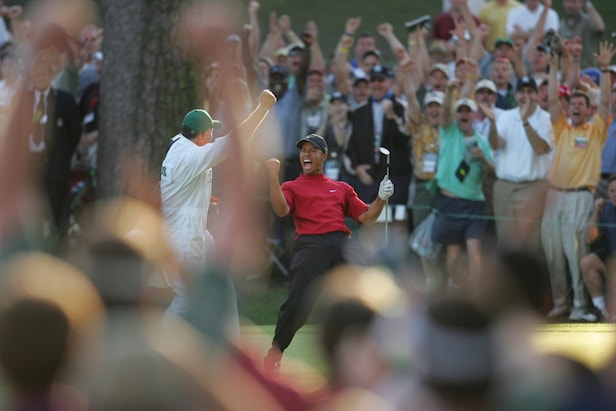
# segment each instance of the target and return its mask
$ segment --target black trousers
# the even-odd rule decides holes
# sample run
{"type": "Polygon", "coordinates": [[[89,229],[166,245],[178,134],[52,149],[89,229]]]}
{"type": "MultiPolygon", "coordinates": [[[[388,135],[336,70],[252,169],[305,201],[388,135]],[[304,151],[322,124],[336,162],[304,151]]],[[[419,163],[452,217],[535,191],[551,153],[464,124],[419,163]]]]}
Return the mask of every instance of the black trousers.
{"type": "Polygon", "coordinates": [[[341,232],[335,232],[319,235],[302,235],[297,239],[294,256],[291,263],[289,289],[288,297],[280,308],[276,327],[272,344],[283,351],[288,347],[297,331],[305,324],[322,288],[322,281],[319,281],[326,272],[338,265],[346,262],[345,253],[349,239],[348,234],[341,232]]]}
{"type": "Polygon", "coordinates": [[[69,222],[70,202],[70,181],[69,177],[64,179],[46,179],[44,183],[52,220],[54,227],[60,238],[64,238],[66,236],[69,222]]]}

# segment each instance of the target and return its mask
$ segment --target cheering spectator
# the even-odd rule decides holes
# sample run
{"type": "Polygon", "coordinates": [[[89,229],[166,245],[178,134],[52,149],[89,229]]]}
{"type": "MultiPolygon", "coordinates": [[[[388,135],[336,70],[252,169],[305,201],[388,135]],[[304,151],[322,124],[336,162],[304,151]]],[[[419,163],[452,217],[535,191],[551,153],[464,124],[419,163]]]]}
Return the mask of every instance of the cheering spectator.
{"type": "Polygon", "coordinates": [[[584,51],[581,60],[581,67],[583,68],[594,65],[593,52],[596,48],[597,41],[605,29],[605,25],[601,16],[594,6],[591,1],[575,0],[563,0],[564,10],[564,17],[560,20],[559,34],[565,39],[572,39],[576,37],[580,37],[584,51]],[[585,3],[586,13],[581,10],[585,3]]]}
{"type": "Polygon", "coordinates": [[[439,212],[432,228],[432,241],[446,245],[447,254],[446,263],[450,279],[459,286],[464,287],[468,281],[473,281],[480,272],[481,264],[481,241],[486,223],[484,217],[486,213],[485,197],[482,191],[482,174],[489,168],[493,168],[491,151],[487,139],[474,131],[472,119],[477,111],[476,102],[466,97],[460,98],[452,108],[452,95],[459,87],[460,83],[457,79],[448,85],[440,117],[440,143],[436,177],[435,182],[438,187],[439,195],[436,201],[436,208],[439,212]],[[462,250],[465,244],[469,257],[468,271],[461,267],[462,250]],[[456,217],[462,214],[466,217],[456,217]]]}
{"type": "Polygon", "coordinates": [[[547,190],[546,178],[551,165],[550,153],[552,149],[553,131],[549,115],[537,105],[537,87],[533,78],[523,76],[518,82],[515,97],[519,107],[514,109],[504,111],[499,115],[497,125],[498,135],[491,135],[490,145],[498,154],[496,158],[496,175],[498,179],[494,188],[494,208],[499,246],[508,247],[527,247],[538,256],[542,254],[539,228],[543,207],[542,201],[547,190]]]}
{"type": "Polygon", "coordinates": [[[510,37],[516,36],[521,36],[524,40],[528,40],[538,23],[545,9],[546,16],[546,20],[542,31],[544,32],[550,29],[558,32],[559,24],[558,14],[551,7],[552,0],[543,0],[545,4],[541,4],[541,0],[525,0],[525,4],[521,7],[518,7],[510,10],[507,17],[506,30],[506,35],[510,37]]]}
{"type": "Polygon", "coordinates": [[[586,240],[591,246],[591,252],[582,258],[580,263],[584,283],[592,299],[593,304],[605,319],[610,319],[605,300],[605,283],[607,272],[606,263],[613,258],[616,248],[616,175],[612,175],[608,180],[607,186],[608,198],[600,198],[595,201],[594,208],[586,229],[586,240]]]}
{"type": "Polygon", "coordinates": [[[496,39],[508,36],[507,35],[507,20],[510,11],[522,6],[517,0],[492,0],[484,5],[480,10],[478,16],[481,22],[489,26],[490,30],[486,43],[489,47],[494,44],[496,48],[496,39]]]}
{"type": "Polygon", "coordinates": [[[607,122],[609,111],[610,81],[608,67],[614,52],[614,46],[605,42],[600,44],[599,54],[594,54],[601,71],[601,101],[597,115],[589,123],[590,101],[586,94],[575,92],[571,97],[569,107],[570,123],[558,99],[558,56],[553,52],[550,59],[549,100],[549,110],[554,129],[556,152],[549,178],[550,187],[548,193],[541,228],[542,241],[549,269],[554,307],[547,316],[551,317],[559,317],[570,311],[567,296],[567,262],[571,276],[571,287],[573,291],[573,307],[570,312],[569,319],[575,321],[597,319],[588,309],[580,269],[580,259],[588,253],[584,235],[586,223],[593,206],[593,193],[599,183],[601,151],[607,136],[607,122]]]}

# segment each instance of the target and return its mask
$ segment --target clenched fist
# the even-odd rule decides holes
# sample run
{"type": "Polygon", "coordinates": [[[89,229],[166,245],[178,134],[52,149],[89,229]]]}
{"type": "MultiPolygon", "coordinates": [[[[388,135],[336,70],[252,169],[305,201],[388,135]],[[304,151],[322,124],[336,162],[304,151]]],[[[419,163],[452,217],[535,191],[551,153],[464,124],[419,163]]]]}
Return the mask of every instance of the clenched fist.
{"type": "Polygon", "coordinates": [[[266,166],[270,176],[275,176],[277,177],[279,173],[281,164],[280,160],[279,160],[275,158],[271,158],[266,161],[266,166]]]}
{"type": "Polygon", "coordinates": [[[264,89],[259,96],[259,104],[264,107],[268,109],[271,109],[275,104],[277,100],[273,93],[270,90],[264,89]]]}

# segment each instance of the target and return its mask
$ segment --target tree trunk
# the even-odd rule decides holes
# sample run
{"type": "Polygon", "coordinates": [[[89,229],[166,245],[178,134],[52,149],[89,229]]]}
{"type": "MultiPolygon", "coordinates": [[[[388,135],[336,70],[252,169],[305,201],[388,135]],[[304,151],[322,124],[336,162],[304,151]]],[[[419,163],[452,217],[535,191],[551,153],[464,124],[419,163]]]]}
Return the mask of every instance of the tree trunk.
{"type": "Polygon", "coordinates": [[[102,9],[104,28],[103,52],[105,57],[101,86],[100,128],[98,168],[99,196],[104,197],[116,196],[123,191],[123,161],[128,152],[133,166],[138,160],[143,172],[158,174],[160,165],[170,138],[177,133],[182,115],[197,104],[197,80],[191,64],[181,57],[174,41],[182,0],[102,0],[102,9]]]}

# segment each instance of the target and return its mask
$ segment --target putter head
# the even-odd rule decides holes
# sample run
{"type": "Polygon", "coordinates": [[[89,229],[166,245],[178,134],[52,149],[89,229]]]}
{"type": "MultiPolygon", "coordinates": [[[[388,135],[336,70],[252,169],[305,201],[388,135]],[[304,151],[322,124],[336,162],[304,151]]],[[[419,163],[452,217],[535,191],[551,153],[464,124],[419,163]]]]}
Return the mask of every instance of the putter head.
{"type": "Polygon", "coordinates": [[[390,152],[387,148],[383,147],[379,147],[379,149],[380,153],[388,157],[390,156],[390,152]]]}

